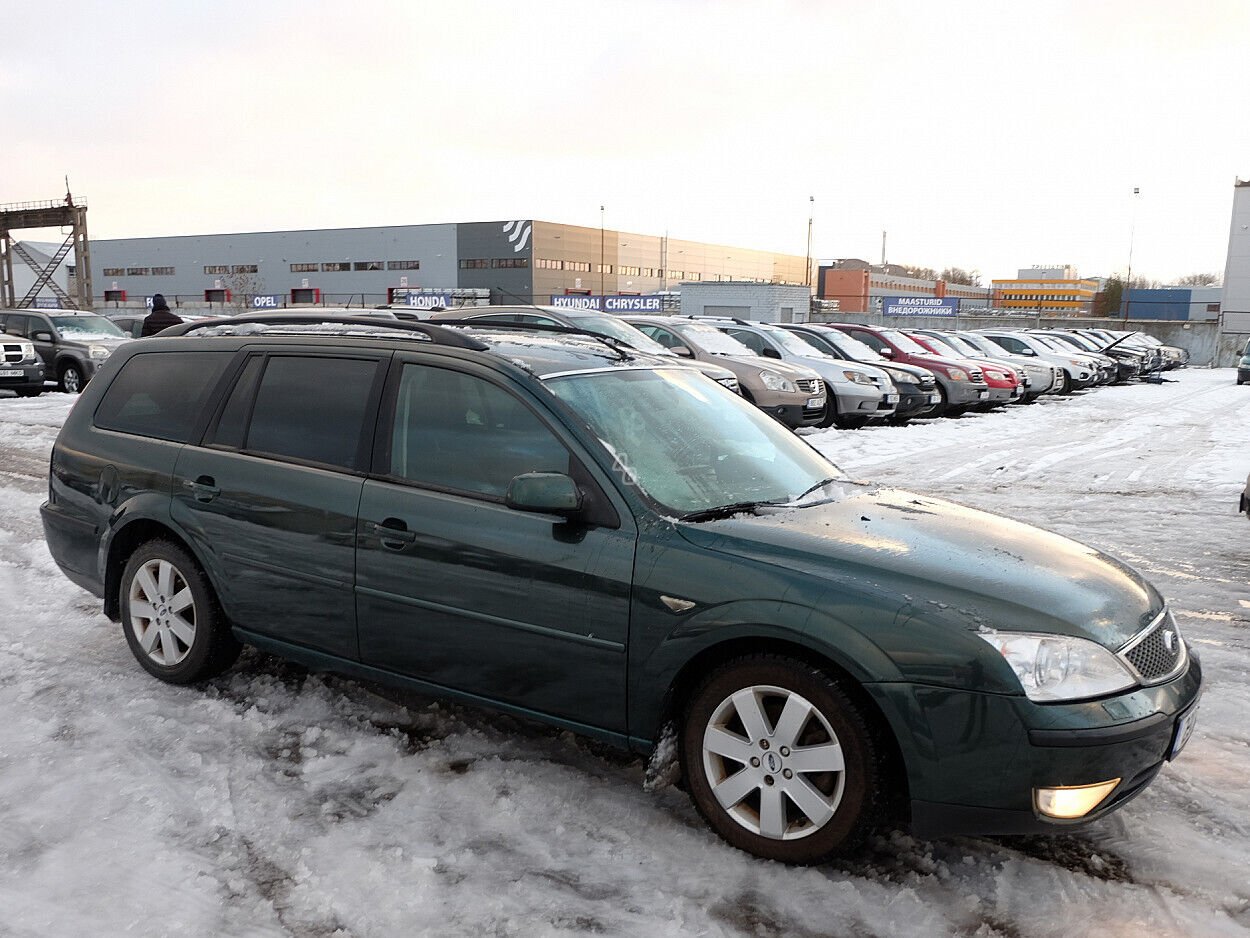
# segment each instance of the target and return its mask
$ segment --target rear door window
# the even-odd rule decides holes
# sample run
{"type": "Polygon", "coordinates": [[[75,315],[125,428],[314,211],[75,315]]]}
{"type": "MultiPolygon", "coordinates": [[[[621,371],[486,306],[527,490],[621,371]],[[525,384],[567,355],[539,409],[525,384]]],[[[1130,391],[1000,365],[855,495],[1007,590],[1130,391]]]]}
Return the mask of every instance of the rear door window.
{"type": "Polygon", "coordinates": [[[95,425],[99,428],[177,442],[189,442],[209,397],[232,358],[232,352],[221,351],[177,353],[163,352],[135,355],[125,362],[105,393],[94,415],[95,425]]]}
{"type": "Polygon", "coordinates": [[[232,443],[242,439],[240,450],[357,471],[368,468],[364,442],[371,439],[373,424],[371,417],[380,368],[378,360],[319,356],[271,356],[265,363],[253,399],[248,389],[250,368],[250,362],[226,406],[214,443],[228,445],[221,433],[226,433],[232,443]],[[243,415],[250,402],[250,414],[243,415]]]}

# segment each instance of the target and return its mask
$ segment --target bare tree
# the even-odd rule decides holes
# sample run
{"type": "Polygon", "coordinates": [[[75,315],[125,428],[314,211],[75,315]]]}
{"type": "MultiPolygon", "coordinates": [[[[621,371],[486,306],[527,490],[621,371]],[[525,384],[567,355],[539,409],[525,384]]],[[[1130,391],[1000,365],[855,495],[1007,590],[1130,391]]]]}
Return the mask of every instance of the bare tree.
{"type": "Polygon", "coordinates": [[[906,276],[917,279],[926,280],[935,280],[939,279],[937,272],[932,268],[907,265],[901,265],[906,272],[906,276]]]}
{"type": "Polygon", "coordinates": [[[1218,286],[1222,285],[1221,275],[1211,272],[1206,273],[1192,273],[1179,278],[1175,283],[1179,286],[1199,287],[1218,286]]]}
{"type": "Polygon", "coordinates": [[[960,284],[974,286],[979,285],[979,278],[976,274],[957,267],[948,267],[941,272],[940,279],[948,283],[960,284]]]}
{"type": "Polygon", "coordinates": [[[264,289],[263,280],[258,276],[255,265],[233,265],[230,273],[223,276],[223,283],[230,295],[229,305],[234,308],[236,314],[250,312],[252,303],[252,297],[264,289]]]}

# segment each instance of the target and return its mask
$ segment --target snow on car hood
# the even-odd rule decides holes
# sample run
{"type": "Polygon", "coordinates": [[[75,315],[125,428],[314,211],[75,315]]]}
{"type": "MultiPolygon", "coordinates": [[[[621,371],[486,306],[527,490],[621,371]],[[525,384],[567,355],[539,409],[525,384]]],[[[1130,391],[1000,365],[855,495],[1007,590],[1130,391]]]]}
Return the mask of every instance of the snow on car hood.
{"type": "Polygon", "coordinates": [[[849,498],[776,512],[768,509],[707,522],[678,524],[682,537],[701,547],[806,573],[833,582],[835,593],[873,596],[871,603],[894,615],[933,613],[933,606],[971,628],[1050,632],[1092,639],[1110,648],[1119,647],[1148,624],[1164,606],[1161,595],[1135,571],[1117,559],[1055,533],[997,515],[905,491],[856,485],[849,498]]]}

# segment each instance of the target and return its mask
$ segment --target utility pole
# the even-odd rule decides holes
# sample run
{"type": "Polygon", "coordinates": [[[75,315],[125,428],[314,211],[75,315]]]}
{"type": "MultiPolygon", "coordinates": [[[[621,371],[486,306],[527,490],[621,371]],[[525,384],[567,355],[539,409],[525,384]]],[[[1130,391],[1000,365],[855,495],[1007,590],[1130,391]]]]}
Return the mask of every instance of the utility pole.
{"type": "Polygon", "coordinates": [[[886,244],[887,232],[883,229],[882,236],[881,265],[883,268],[886,263],[886,244]]]}

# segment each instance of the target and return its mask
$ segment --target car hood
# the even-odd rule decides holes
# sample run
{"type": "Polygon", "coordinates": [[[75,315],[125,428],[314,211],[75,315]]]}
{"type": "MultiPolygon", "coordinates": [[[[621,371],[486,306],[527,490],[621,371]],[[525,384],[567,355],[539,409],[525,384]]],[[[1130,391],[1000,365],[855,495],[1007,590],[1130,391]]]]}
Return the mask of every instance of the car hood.
{"type": "Polygon", "coordinates": [[[718,355],[715,359],[716,363],[733,363],[735,372],[739,367],[770,370],[792,379],[807,379],[820,376],[814,369],[799,364],[761,356],[722,356],[718,355]]]}
{"type": "Polygon", "coordinates": [[[810,368],[817,372],[827,381],[846,382],[842,372],[849,371],[861,373],[871,378],[888,379],[888,375],[881,369],[875,366],[855,361],[833,358],[822,358],[802,356],[796,356],[788,361],[810,368]]]}
{"type": "Polygon", "coordinates": [[[1116,649],[1149,624],[1164,606],[1161,595],[1131,567],[1112,557],[1060,535],[1006,518],[925,495],[842,482],[842,498],[801,508],[767,509],[707,522],[677,524],[682,537],[698,546],[747,560],[771,564],[828,581],[836,604],[856,597],[892,616],[938,616],[970,628],[1049,632],[1090,639],[1116,649]]]}

